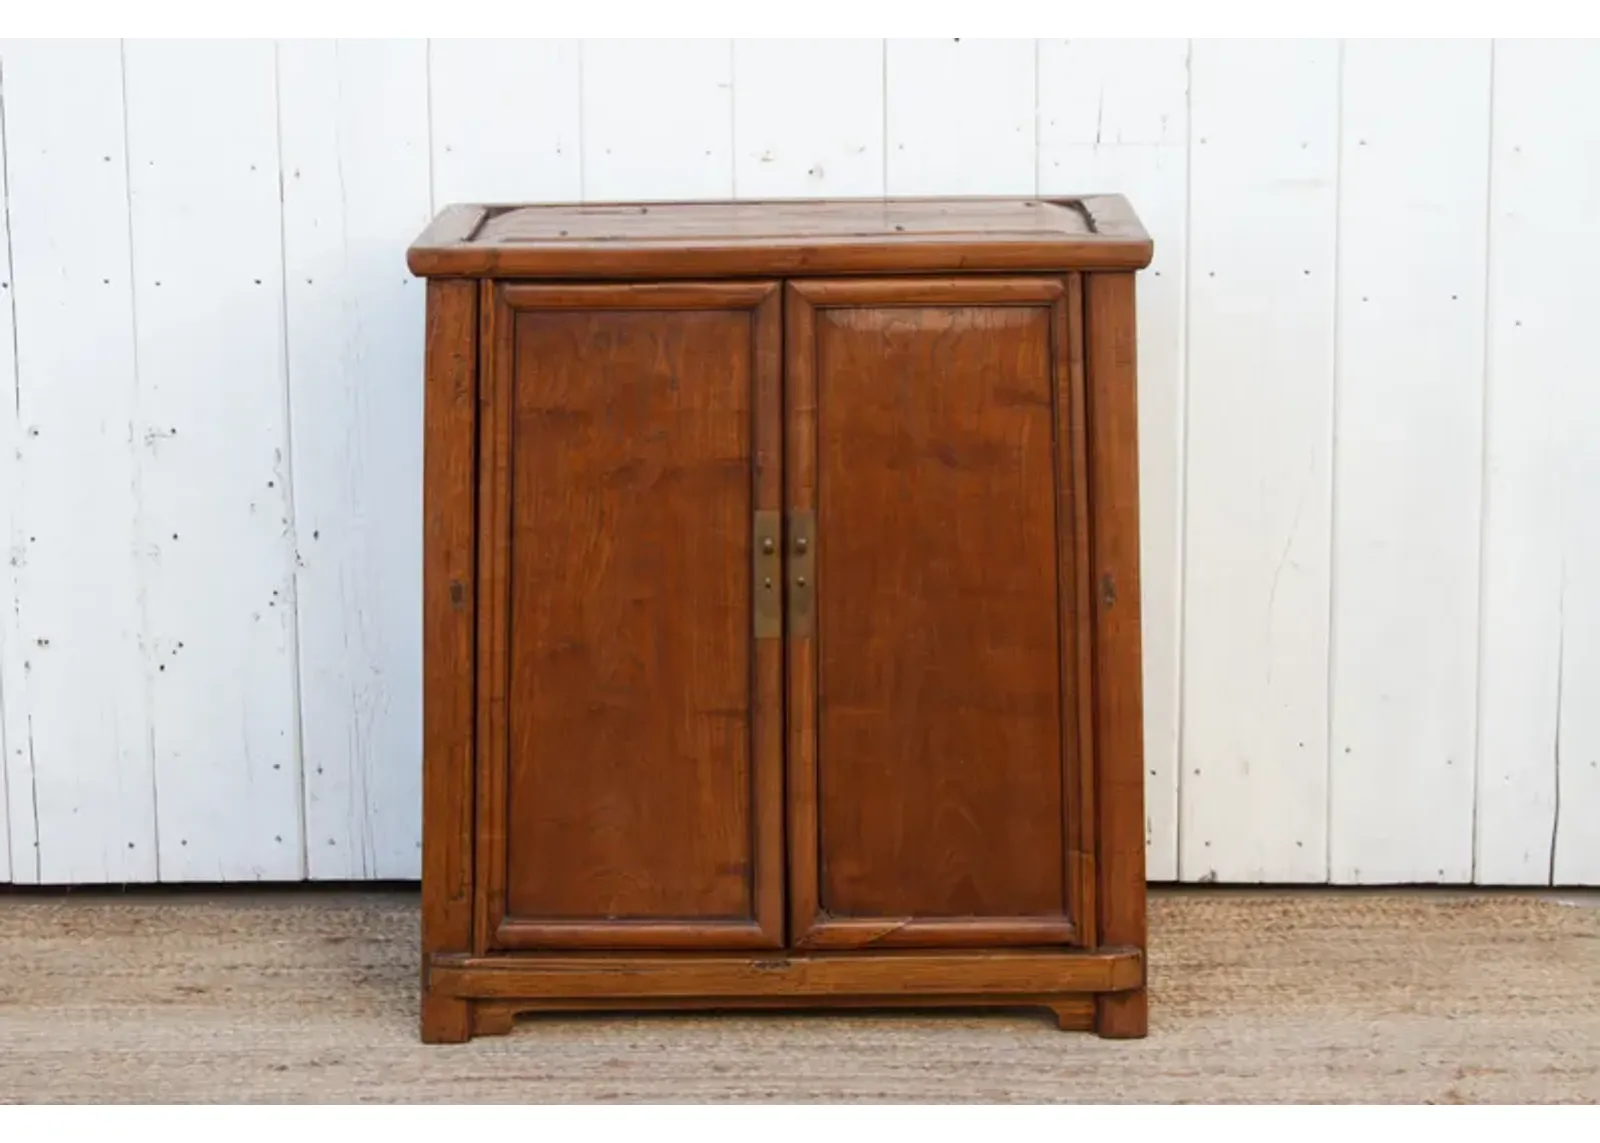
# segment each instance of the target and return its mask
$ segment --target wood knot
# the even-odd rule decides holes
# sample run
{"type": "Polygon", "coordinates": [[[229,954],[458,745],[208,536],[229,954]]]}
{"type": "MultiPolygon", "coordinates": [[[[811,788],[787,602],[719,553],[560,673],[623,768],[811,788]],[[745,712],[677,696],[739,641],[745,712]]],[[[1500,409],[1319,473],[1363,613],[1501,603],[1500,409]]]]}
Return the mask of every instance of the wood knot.
{"type": "Polygon", "coordinates": [[[1108,574],[1103,576],[1101,585],[1103,602],[1107,608],[1114,606],[1117,596],[1115,581],[1112,575],[1108,574]]]}
{"type": "Polygon", "coordinates": [[[453,606],[459,608],[465,605],[466,598],[466,593],[464,585],[459,581],[452,581],[449,590],[450,599],[453,606]]]}

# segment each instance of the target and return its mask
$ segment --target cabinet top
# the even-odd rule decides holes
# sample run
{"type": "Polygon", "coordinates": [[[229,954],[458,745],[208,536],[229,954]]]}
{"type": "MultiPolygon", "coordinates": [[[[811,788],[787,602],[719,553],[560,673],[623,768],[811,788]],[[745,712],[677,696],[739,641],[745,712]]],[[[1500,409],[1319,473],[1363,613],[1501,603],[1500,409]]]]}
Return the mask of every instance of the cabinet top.
{"type": "Polygon", "coordinates": [[[408,266],[417,276],[588,278],[611,279],[985,271],[1137,270],[1149,264],[1153,246],[1126,199],[1116,195],[1063,198],[911,198],[536,205],[458,205],[445,208],[408,250],[408,266]]]}

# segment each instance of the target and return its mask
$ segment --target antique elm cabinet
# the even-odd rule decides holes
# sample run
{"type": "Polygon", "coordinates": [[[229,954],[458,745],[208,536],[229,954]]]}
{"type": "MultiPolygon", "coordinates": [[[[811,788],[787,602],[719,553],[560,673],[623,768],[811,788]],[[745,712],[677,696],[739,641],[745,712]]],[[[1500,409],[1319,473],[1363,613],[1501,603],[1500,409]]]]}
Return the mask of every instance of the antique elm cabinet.
{"type": "Polygon", "coordinates": [[[1130,1038],[1146,1031],[1134,279],[1152,245],[1123,199],[1092,197],[450,207],[409,249],[409,267],[427,281],[424,574],[425,700],[422,1038],[437,1042],[508,1030],[519,1011],[981,1004],[1050,1008],[1063,1026],[1130,1038]]]}

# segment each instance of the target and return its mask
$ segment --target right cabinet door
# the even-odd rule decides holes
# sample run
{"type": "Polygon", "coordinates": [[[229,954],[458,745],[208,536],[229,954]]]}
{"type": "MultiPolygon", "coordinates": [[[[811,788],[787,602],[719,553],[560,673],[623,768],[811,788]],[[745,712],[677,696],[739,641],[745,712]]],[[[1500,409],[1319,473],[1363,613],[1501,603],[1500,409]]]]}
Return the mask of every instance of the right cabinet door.
{"type": "Polygon", "coordinates": [[[1093,944],[1089,710],[1086,456],[1080,280],[1070,277],[817,280],[789,283],[786,301],[786,443],[790,907],[792,942],[802,948],[1093,944]]]}

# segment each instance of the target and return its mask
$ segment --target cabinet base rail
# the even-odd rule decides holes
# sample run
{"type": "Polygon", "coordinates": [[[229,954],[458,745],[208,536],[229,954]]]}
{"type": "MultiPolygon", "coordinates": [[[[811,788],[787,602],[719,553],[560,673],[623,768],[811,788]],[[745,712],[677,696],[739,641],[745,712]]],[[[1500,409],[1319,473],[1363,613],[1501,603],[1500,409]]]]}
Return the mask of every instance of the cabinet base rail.
{"type": "Polygon", "coordinates": [[[1144,1015],[1144,956],[1134,948],[963,953],[887,952],[791,955],[632,955],[506,954],[483,956],[438,953],[429,959],[422,1009],[422,1038],[433,1043],[461,1042],[475,1035],[507,1033],[518,1013],[640,1010],[977,1007],[1050,1009],[1063,1030],[1097,1030],[1102,1036],[1135,1037],[1144,1035],[1143,1019],[1129,1020],[1130,1008],[1144,1015]]]}

